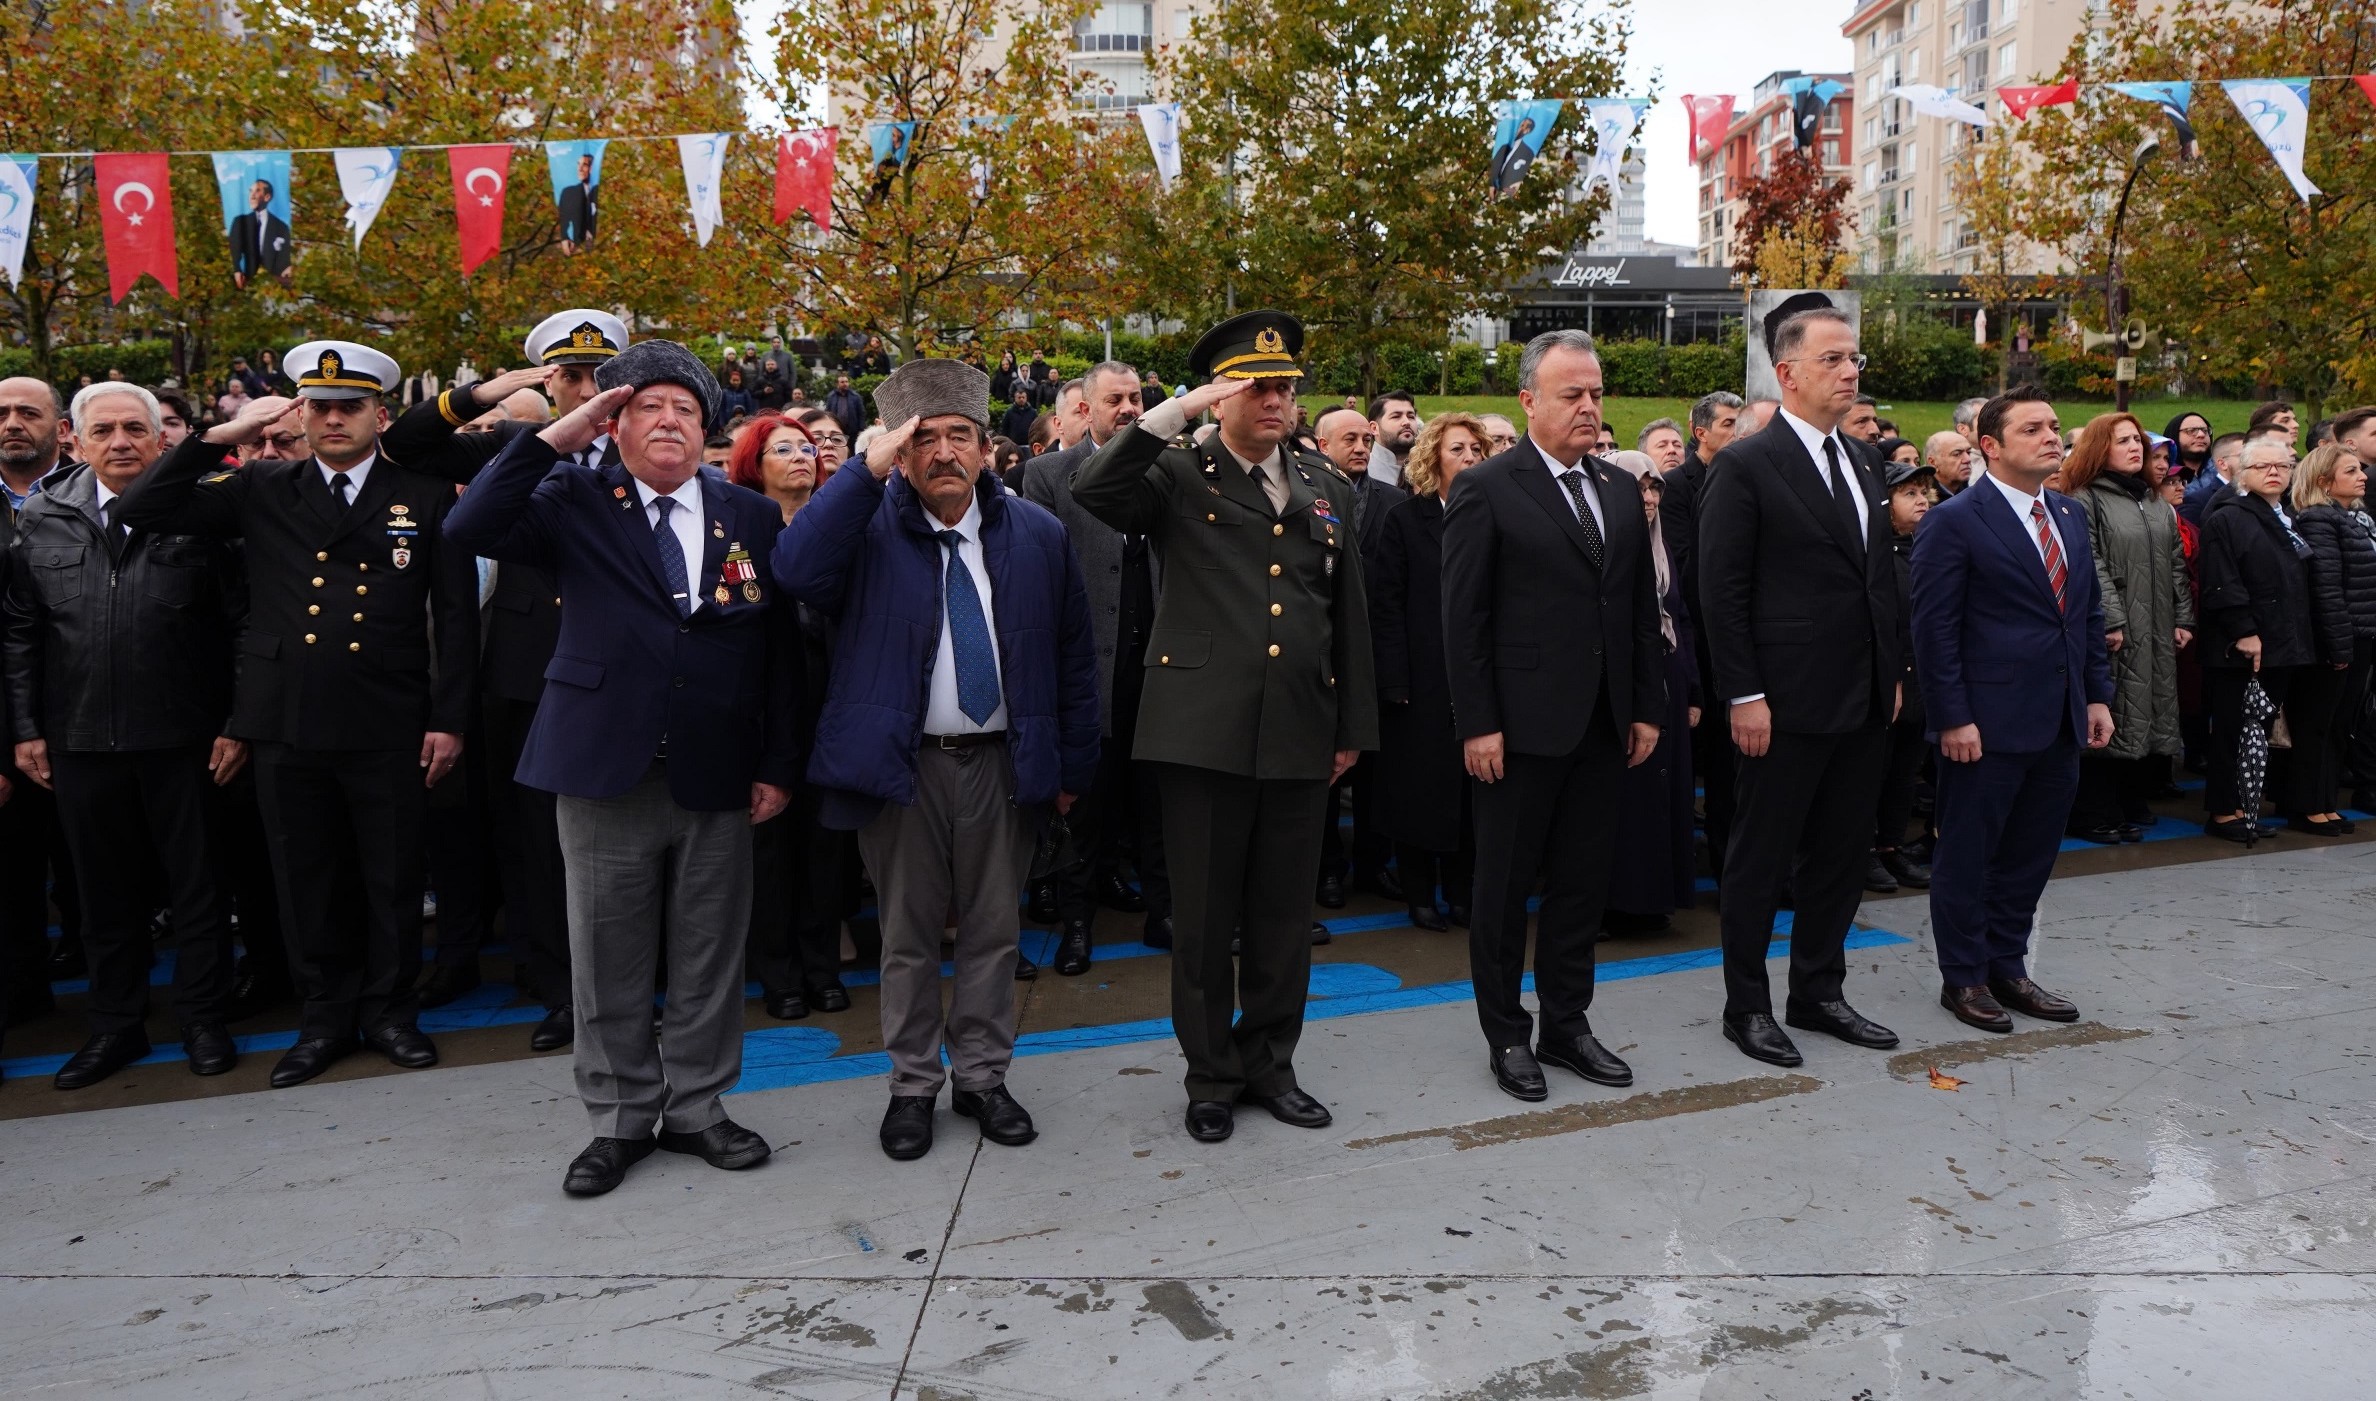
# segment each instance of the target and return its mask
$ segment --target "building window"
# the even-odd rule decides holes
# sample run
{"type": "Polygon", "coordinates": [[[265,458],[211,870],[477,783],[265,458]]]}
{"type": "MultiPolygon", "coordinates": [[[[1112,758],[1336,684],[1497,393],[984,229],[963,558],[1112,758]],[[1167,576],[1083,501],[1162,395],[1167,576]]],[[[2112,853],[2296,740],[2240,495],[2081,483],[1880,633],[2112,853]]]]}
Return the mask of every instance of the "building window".
{"type": "Polygon", "coordinates": [[[2017,62],[2017,45],[2011,41],[2000,45],[1997,51],[1997,72],[2000,80],[2012,78],[2015,74],[2017,62]]]}
{"type": "Polygon", "coordinates": [[[1835,101],[1824,108],[1821,126],[1823,131],[1836,132],[1843,130],[1843,118],[1841,105],[1835,101]]]}
{"type": "Polygon", "coordinates": [[[1906,6],[1904,24],[1905,28],[1910,31],[1918,28],[1921,22],[1921,6],[1918,0],[1914,0],[1906,6]]]}
{"type": "Polygon", "coordinates": [[[1074,51],[1080,53],[1142,53],[1153,49],[1152,5],[1144,3],[1114,3],[1110,0],[1074,23],[1074,51]]]}
{"type": "Polygon", "coordinates": [[[1864,190],[1871,191],[1877,187],[1879,176],[1879,168],[1877,163],[1873,161],[1867,161],[1862,168],[1864,190]]]}

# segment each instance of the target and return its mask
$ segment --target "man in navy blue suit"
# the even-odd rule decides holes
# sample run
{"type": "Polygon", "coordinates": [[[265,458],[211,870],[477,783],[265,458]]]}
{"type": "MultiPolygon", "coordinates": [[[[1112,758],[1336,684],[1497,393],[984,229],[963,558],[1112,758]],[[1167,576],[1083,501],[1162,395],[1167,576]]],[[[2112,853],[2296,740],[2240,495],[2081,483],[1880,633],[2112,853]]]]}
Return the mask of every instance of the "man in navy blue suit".
{"type": "Polygon", "coordinates": [[[449,520],[447,537],[475,554],[551,571],[562,599],[560,633],[516,781],[554,793],[566,875],[578,1088],[598,1136],[570,1165],[563,1188],[582,1197],[608,1192],[654,1147],[698,1155],[719,1169],[749,1168],[769,1156],[766,1140],[728,1120],[718,1098],[740,1078],[743,957],[752,887],[751,826],[781,812],[798,771],[797,709],[802,655],[790,606],[762,576],[783,518],[771,500],[698,469],[721,392],[701,362],[672,341],[642,341],[602,364],[596,378],[603,391],[537,434],[517,436],[476,478],[449,520]],[[656,1039],[650,1000],[665,921],[668,981],[662,1029],[656,1039]],[[609,432],[619,461],[593,468],[566,460],[609,432]]]}
{"type": "Polygon", "coordinates": [[[2042,391],[2024,386],[1989,400],[1978,413],[1977,443],[1986,463],[1986,480],[1931,510],[1917,535],[1911,561],[1912,630],[1917,672],[1938,752],[1936,812],[1939,834],[1930,895],[1934,941],[1944,980],[1940,1003],[1966,1024],[1998,1033],[2014,1029],[2006,1008],[2054,1021],[2076,1021],[2077,1007],[2029,979],[2025,959],[2038,901],[2051,871],[2077,787],[2081,748],[2102,748],[2111,740],[2113,685],[2087,515],[2078,502],[2044,487],[2063,459],[2059,424],[2042,391]]]}

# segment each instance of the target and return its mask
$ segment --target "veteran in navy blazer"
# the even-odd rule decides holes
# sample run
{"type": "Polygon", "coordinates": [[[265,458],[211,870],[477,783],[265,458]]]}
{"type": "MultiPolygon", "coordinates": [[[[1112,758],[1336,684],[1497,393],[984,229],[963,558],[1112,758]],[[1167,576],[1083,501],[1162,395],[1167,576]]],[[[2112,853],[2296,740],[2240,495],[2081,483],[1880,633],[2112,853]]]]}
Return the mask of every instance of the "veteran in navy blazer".
{"type": "Polygon", "coordinates": [[[699,454],[721,393],[707,369],[674,342],[644,341],[605,362],[596,374],[603,391],[536,435],[516,437],[479,475],[447,521],[447,538],[478,555],[550,571],[562,596],[561,631],[517,773],[520,783],[554,792],[566,876],[578,1089],[597,1137],[570,1165],[563,1188],[581,1197],[610,1191],[654,1147],[697,1155],[720,1169],[750,1168],[769,1156],[766,1140],[728,1120],[718,1098],[740,1078],[743,957],[752,888],[751,826],[782,811],[797,770],[797,710],[803,658],[794,611],[763,571],[783,518],[768,498],[701,471],[699,454]],[[650,1001],[664,924],[668,979],[663,1029],[656,1039],[650,1001]],[[620,450],[618,466],[563,463],[606,431],[620,450]]]}
{"type": "Polygon", "coordinates": [[[2047,1020],[2076,1021],[2077,1008],[2029,979],[2025,961],[2034,917],[2077,791],[2080,751],[2110,742],[2114,688],[2086,512],[2078,503],[2043,486],[2064,458],[2057,421],[2042,391],[2022,387],[1988,401],[1976,425],[1987,476],[1930,512],[1916,534],[1911,566],[1914,664],[1940,760],[1936,772],[1938,841],[1930,895],[1934,938],[1943,978],[1941,1004],[1970,1026],[2001,1033],[2014,1029],[2006,1008],[2047,1020]]]}

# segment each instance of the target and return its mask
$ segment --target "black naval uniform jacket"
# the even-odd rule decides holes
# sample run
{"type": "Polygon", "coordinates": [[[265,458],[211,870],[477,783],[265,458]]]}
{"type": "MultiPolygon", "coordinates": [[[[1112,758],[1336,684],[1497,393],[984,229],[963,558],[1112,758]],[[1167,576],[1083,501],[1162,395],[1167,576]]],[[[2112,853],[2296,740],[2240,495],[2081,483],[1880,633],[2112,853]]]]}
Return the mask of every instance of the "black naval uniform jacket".
{"type": "Polygon", "coordinates": [[[1365,589],[1350,516],[1351,486],[1322,456],[1286,450],[1289,497],[1284,512],[1274,513],[1262,488],[1215,434],[1200,445],[1185,437],[1168,441],[1135,426],[1121,431],[1079,469],[1071,486],[1075,502],[1119,532],[1147,534],[1160,554],[1163,584],[1145,654],[1146,673],[1133,755],[1142,760],[1182,764],[1266,780],[1330,780],[1336,751],[1377,749],[1379,717],[1365,589]]]}
{"type": "Polygon", "coordinates": [[[313,458],[219,470],[223,449],[194,434],[148,469],[118,501],[116,519],[135,528],[244,539],[251,600],[229,733],[238,738],[316,750],[417,749],[426,731],[461,733],[469,727],[479,633],[475,560],[443,540],[442,524],[455,501],[453,485],[378,456],[356,497],[341,514],[313,458]]]}

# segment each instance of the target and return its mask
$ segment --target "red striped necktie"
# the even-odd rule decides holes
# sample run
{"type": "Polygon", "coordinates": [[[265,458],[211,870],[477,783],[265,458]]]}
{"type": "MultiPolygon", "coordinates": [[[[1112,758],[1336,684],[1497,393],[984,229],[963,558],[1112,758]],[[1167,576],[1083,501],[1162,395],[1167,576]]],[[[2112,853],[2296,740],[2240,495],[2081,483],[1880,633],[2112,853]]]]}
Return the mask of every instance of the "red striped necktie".
{"type": "Polygon", "coordinates": [[[2060,611],[2067,611],[2066,585],[2068,572],[2067,566],[2055,535],[2049,527],[2046,509],[2042,500],[2033,502],[2031,514],[2043,553],[2046,570],[2060,611]]]}

